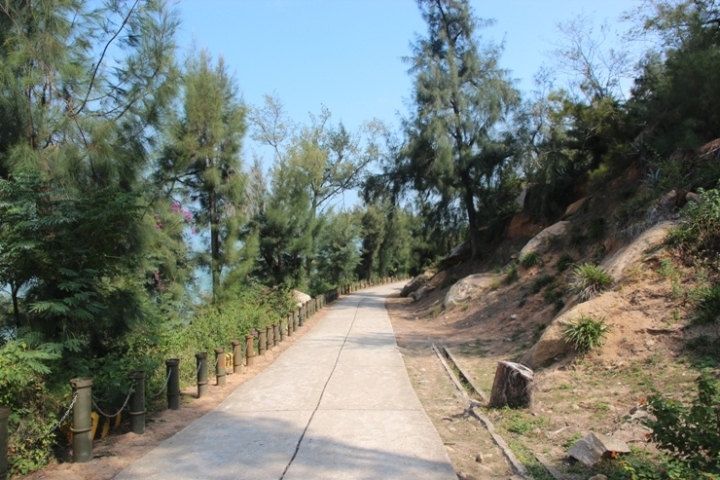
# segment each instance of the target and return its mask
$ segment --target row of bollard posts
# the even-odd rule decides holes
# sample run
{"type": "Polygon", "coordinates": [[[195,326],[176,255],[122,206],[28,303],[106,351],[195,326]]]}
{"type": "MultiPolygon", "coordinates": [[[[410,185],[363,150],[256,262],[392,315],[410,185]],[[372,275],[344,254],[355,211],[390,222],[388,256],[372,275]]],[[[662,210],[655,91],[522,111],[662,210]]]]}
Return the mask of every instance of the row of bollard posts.
{"type": "MultiPolygon", "coordinates": [[[[336,300],[339,296],[373,284],[372,282],[362,281],[355,284],[339,286],[304,303],[278,322],[259,330],[257,336],[248,333],[245,337],[245,366],[250,367],[254,365],[255,356],[260,355],[294,335],[307,319],[328,304],[336,300]],[[257,352],[254,344],[257,337],[257,352]]],[[[74,395],[74,402],[72,406],[72,458],[75,463],[88,462],[92,457],[92,378],[75,378],[70,381],[74,395]]],[[[145,396],[145,372],[138,371],[131,374],[132,388],[128,405],[131,431],[136,434],[144,434],[146,419],[145,396]]],[[[179,359],[166,359],[166,385],[168,409],[178,410],[180,406],[179,359]]],[[[0,480],[6,480],[8,476],[8,421],[10,414],[10,407],[0,407],[0,480]]],[[[208,356],[206,352],[195,353],[197,364],[197,396],[200,398],[208,394],[209,376],[208,356]]],[[[215,348],[216,359],[215,366],[218,387],[226,385],[227,368],[225,348],[215,348]]],[[[232,373],[243,373],[242,341],[232,339],[232,373]]],[[[394,276],[382,280],[386,283],[400,280],[394,276]]]]}

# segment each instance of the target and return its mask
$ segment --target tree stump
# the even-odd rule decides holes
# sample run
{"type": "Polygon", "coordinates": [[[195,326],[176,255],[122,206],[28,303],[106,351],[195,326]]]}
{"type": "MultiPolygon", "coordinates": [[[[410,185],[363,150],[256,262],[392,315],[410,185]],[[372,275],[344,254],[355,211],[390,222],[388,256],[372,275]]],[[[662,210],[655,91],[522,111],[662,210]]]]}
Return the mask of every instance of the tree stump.
{"type": "Polygon", "coordinates": [[[490,407],[500,408],[506,406],[513,408],[529,408],[532,403],[532,393],[534,382],[534,372],[526,366],[512,362],[503,361],[498,363],[491,393],[491,397],[489,403],[490,407]]]}

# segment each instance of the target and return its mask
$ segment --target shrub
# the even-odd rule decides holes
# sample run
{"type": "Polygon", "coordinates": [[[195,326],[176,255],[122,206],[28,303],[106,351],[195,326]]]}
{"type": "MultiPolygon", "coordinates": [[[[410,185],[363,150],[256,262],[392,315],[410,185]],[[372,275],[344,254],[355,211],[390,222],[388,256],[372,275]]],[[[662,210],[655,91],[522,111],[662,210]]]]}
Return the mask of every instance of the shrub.
{"type": "Polygon", "coordinates": [[[579,295],[582,302],[586,301],[612,285],[613,279],[602,268],[588,263],[583,264],[575,267],[570,285],[571,292],[579,295]]]}
{"type": "Polygon", "coordinates": [[[573,264],[575,260],[571,254],[565,253],[558,260],[555,266],[558,272],[564,272],[567,268],[573,264]]]}
{"type": "Polygon", "coordinates": [[[582,316],[569,324],[563,332],[563,337],[567,343],[571,344],[575,350],[582,354],[602,345],[605,336],[609,330],[604,318],[597,321],[590,317],[586,316],[582,316]]]}
{"type": "Polygon", "coordinates": [[[535,280],[531,286],[530,291],[533,294],[540,292],[544,287],[553,283],[555,279],[555,277],[551,275],[542,275],[535,280]]]}
{"type": "Polygon", "coordinates": [[[519,277],[516,265],[512,264],[507,268],[506,273],[504,280],[505,284],[510,284],[518,280],[519,277]]]}
{"type": "Polygon", "coordinates": [[[702,324],[716,324],[720,323],[720,285],[714,285],[716,286],[702,288],[698,293],[699,298],[695,315],[696,322],[702,324]]]}
{"type": "Polygon", "coordinates": [[[542,262],[540,256],[537,252],[529,252],[520,257],[519,262],[522,267],[526,268],[530,268],[534,266],[538,265],[542,262]]]}
{"type": "Polygon", "coordinates": [[[684,219],[678,227],[670,231],[668,242],[693,256],[697,256],[709,260],[716,269],[720,266],[720,231],[720,193],[717,189],[707,190],[699,189],[698,193],[700,197],[699,203],[690,202],[683,211],[684,219]]]}
{"type": "Polygon", "coordinates": [[[698,391],[690,406],[685,406],[681,402],[665,398],[660,392],[648,398],[647,409],[650,415],[644,422],[652,431],[649,438],[657,443],[657,447],[671,455],[676,462],[676,469],[687,473],[686,478],[713,478],[720,473],[720,437],[717,433],[720,429],[720,395],[717,382],[707,374],[703,374],[697,380],[698,391]]]}

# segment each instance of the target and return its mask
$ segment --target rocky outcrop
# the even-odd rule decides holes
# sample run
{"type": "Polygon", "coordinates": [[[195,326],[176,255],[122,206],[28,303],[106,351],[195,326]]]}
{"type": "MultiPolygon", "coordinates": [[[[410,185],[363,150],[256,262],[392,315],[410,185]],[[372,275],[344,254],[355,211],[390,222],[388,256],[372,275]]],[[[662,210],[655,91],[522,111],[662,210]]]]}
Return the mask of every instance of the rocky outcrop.
{"type": "Polygon", "coordinates": [[[469,242],[465,241],[456,247],[447,255],[440,261],[441,268],[446,267],[450,267],[458,264],[470,258],[471,256],[471,246],[469,242]]]}
{"type": "Polygon", "coordinates": [[[564,220],[571,217],[579,211],[586,203],[589,197],[585,197],[576,201],[568,206],[562,218],[564,220]]]}
{"type": "Polygon", "coordinates": [[[309,295],[304,293],[297,290],[293,290],[293,297],[296,302],[296,304],[299,308],[301,306],[305,303],[311,300],[313,298],[309,295]]]}
{"type": "Polygon", "coordinates": [[[436,288],[434,286],[430,286],[426,283],[417,290],[409,295],[412,299],[416,302],[425,297],[436,288]]]}
{"type": "Polygon", "coordinates": [[[449,290],[446,295],[444,302],[445,308],[459,305],[473,298],[476,298],[491,289],[498,282],[499,278],[496,274],[483,273],[468,276],[455,283],[449,290]]]}
{"type": "Polygon", "coordinates": [[[431,270],[428,270],[417,276],[407,284],[403,288],[400,294],[401,297],[407,297],[414,292],[424,285],[435,275],[435,271],[431,270]]]}
{"type": "Polygon", "coordinates": [[[656,225],[643,233],[635,240],[630,244],[622,248],[600,265],[616,282],[622,281],[627,267],[636,262],[642,260],[644,254],[662,245],[665,241],[669,231],[676,223],[672,221],[665,221],[656,225]]]}
{"type": "Polygon", "coordinates": [[[544,229],[529,241],[520,252],[520,257],[532,252],[539,250],[545,242],[554,237],[567,235],[570,228],[570,221],[561,221],[544,229]]]}
{"type": "MultiPolygon", "coordinates": [[[[545,367],[569,353],[573,351],[572,346],[565,342],[563,332],[568,325],[582,316],[588,316],[596,320],[605,319],[610,330],[606,336],[602,350],[617,350],[616,355],[622,355],[617,346],[626,342],[626,333],[630,330],[636,331],[650,327],[653,323],[653,319],[645,314],[641,309],[637,309],[617,292],[609,291],[582,303],[567,307],[548,325],[543,334],[535,345],[525,353],[520,361],[532,369],[545,367]]],[[[632,348],[630,344],[625,348],[632,348]]]]}

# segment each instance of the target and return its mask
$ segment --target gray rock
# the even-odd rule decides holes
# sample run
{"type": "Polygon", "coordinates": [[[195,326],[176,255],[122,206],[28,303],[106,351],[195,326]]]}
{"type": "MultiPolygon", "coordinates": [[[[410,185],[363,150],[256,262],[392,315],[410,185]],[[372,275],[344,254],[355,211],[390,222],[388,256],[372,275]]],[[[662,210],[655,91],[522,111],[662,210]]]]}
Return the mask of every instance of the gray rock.
{"type": "Polygon", "coordinates": [[[537,251],[542,247],[544,243],[554,237],[567,235],[570,229],[570,221],[561,221],[544,229],[529,241],[520,252],[519,257],[520,258],[529,253],[537,251]]]}
{"type": "Polygon", "coordinates": [[[590,468],[595,465],[604,458],[609,456],[610,452],[623,453],[629,453],[630,451],[626,443],[618,439],[613,437],[595,433],[591,433],[577,441],[573,447],[568,452],[568,454],[590,468]]]}
{"type": "Polygon", "coordinates": [[[401,297],[407,297],[418,289],[425,284],[434,276],[435,272],[431,270],[428,270],[417,276],[409,283],[405,285],[400,294],[401,297]]]}
{"type": "Polygon", "coordinates": [[[471,275],[462,279],[456,283],[450,288],[445,297],[444,304],[446,308],[459,305],[472,298],[476,298],[488,290],[497,282],[499,277],[497,275],[484,273],[471,275]]]}

